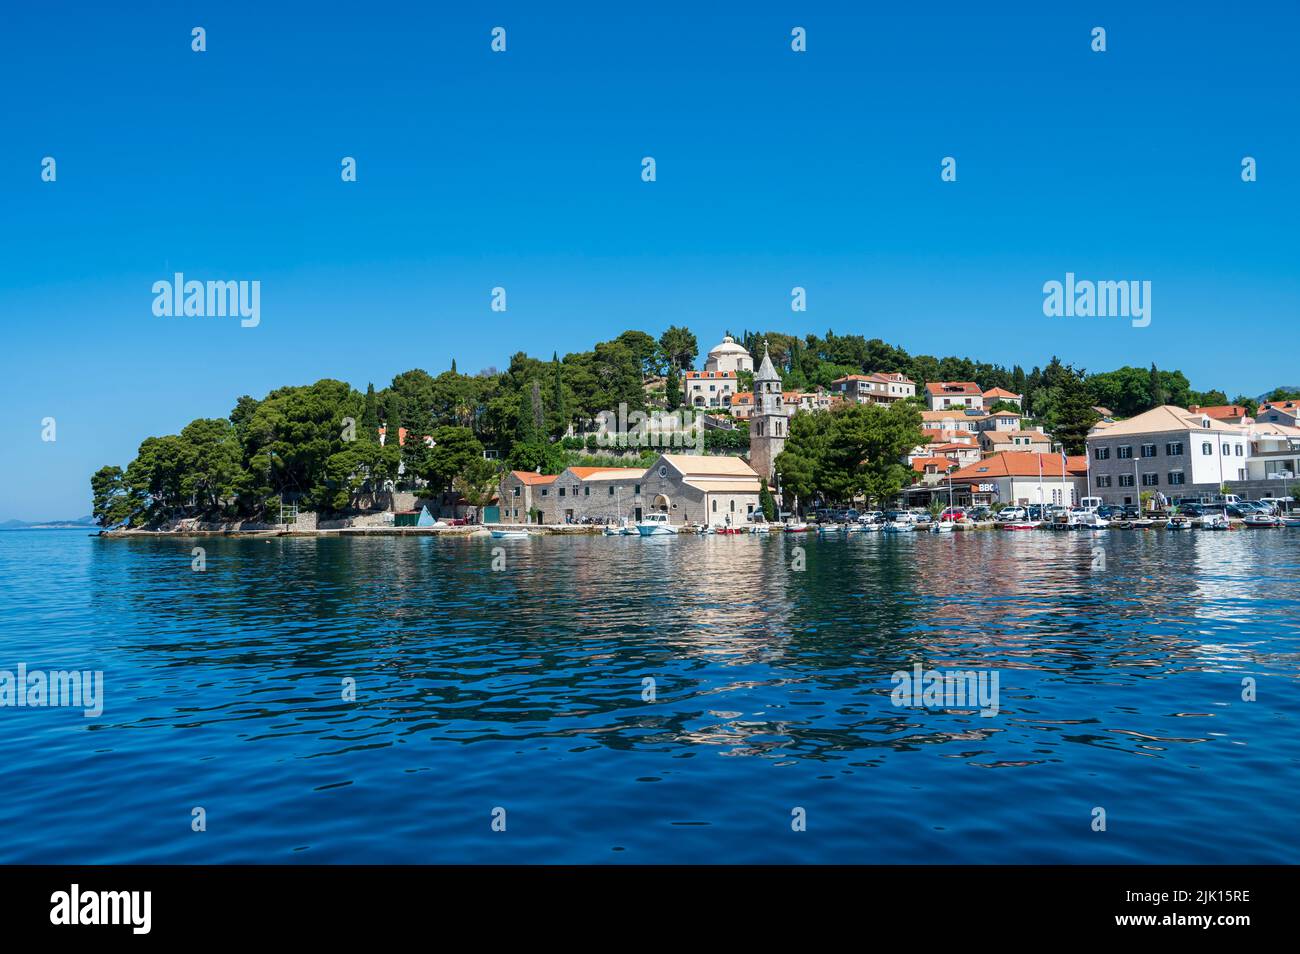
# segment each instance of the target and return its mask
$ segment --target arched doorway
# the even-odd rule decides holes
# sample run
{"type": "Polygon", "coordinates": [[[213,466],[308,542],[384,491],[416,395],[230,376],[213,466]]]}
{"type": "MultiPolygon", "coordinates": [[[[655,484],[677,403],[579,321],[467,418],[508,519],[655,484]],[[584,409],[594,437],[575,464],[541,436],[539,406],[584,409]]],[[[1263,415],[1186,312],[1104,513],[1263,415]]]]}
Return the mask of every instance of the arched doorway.
{"type": "Polygon", "coordinates": [[[668,513],[670,510],[670,500],[665,494],[657,494],[654,499],[652,504],[653,508],[656,512],[668,513]]]}

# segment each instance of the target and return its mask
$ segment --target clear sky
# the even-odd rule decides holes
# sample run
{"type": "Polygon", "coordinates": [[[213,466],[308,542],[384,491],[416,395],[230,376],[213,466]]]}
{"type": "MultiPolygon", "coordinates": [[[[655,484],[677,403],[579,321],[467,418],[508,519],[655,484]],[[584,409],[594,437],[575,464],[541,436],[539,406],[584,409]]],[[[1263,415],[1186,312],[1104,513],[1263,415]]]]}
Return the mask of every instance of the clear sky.
{"type": "Polygon", "coordinates": [[[905,13],[866,3],[223,3],[10,3],[0,25],[0,311],[3,315],[0,519],[70,518],[89,512],[88,475],[104,463],[126,464],[144,436],[173,433],[194,417],[226,415],[239,395],[330,377],[382,386],[403,369],[504,367],[517,349],[541,356],[582,349],[625,330],[688,324],[706,351],[728,329],[860,333],[922,352],[1034,366],[1055,355],[1096,372],[1129,363],[1184,369],[1195,388],[1250,394],[1300,382],[1299,71],[1295,3],[905,4],[905,13]],[[1152,281],[1152,324],[1144,329],[1121,319],[1044,317],[1042,284],[1070,271],[1082,278],[1152,281]],[[189,278],[260,280],[262,322],[153,316],[151,285],[179,270],[189,278]],[[491,287],[507,288],[509,312],[489,311],[491,287]],[[357,158],[358,182],[341,182],[341,157],[357,158]],[[792,286],[808,289],[808,311],[790,311],[792,286]],[[506,27],[507,52],[490,52],[491,27],[506,27]],[[1258,182],[1241,182],[1242,156],[1257,158],[1258,182]],[[957,182],[940,182],[942,157],[957,158],[957,182]],[[658,182],[641,182],[641,157],[656,158],[658,182]],[[807,28],[807,53],[790,50],[792,27],[807,28]],[[1107,29],[1107,52],[1090,51],[1092,27],[1107,29]],[[191,51],[192,27],[207,29],[207,53],[191,51]],[[57,160],[56,182],[40,181],[44,156],[57,160]],[[56,418],[57,441],[41,441],[42,418],[56,418]]]}

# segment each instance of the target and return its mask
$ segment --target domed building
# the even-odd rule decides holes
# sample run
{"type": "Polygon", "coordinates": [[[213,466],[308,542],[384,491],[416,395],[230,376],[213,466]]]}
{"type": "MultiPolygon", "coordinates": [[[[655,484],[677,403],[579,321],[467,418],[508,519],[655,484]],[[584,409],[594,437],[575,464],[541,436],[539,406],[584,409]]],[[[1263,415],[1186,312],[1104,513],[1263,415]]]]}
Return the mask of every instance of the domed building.
{"type": "Polygon", "coordinates": [[[741,371],[754,372],[754,362],[749,352],[728,334],[722,342],[709,351],[705,365],[705,372],[735,373],[741,371]]]}

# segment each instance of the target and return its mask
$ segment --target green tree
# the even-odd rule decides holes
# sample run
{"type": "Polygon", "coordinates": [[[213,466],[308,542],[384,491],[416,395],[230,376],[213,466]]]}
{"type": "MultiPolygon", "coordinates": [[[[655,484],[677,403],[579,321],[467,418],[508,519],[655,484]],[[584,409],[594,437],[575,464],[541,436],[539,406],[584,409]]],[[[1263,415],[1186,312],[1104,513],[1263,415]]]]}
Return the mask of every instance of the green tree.
{"type": "Polygon", "coordinates": [[[483,461],[483,446],[474,436],[470,429],[456,426],[444,426],[436,429],[433,435],[434,444],[424,469],[419,476],[428,481],[431,489],[439,493],[451,489],[455,478],[460,475],[479,473],[470,469],[479,461],[483,461]]]}
{"type": "Polygon", "coordinates": [[[768,487],[767,482],[765,478],[761,478],[760,482],[759,505],[765,520],[770,522],[776,520],[777,516],[777,511],[775,499],[768,487]]]}
{"type": "Polygon", "coordinates": [[[666,399],[668,410],[675,410],[681,406],[682,395],[678,367],[673,363],[668,370],[666,384],[666,399]]]}
{"type": "Polygon", "coordinates": [[[686,327],[671,326],[660,336],[659,343],[666,361],[685,371],[692,367],[699,352],[699,348],[695,335],[686,327]]]}
{"type": "Polygon", "coordinates": [[[373,383],[368,383],[360,425],[360,439],[368,443],[378,444],[379,421],[378,402],[373,383]]]}

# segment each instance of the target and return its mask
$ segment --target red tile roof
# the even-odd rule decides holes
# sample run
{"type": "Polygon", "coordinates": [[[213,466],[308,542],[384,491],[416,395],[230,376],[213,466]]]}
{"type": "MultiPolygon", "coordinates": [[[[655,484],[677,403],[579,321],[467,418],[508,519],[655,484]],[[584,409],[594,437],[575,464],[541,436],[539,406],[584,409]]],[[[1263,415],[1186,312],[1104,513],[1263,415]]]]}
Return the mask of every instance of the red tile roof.
{"type": "Polygon", "coordinates": [[[972,382],[929,382],[925,387],[930,394],[939,395],[944,394],[982,396],[982,391],[976,383],[972,382]]]}
{"type": "Polygon", "coordinates": [[[559,475],[543,475],[527,471],[515,471],[510,472],[523,483],[531,486],[552,484],[559,475]]]}
{"type": "Polygon", "coordinates": [[[983,396],[987,398],[1002,399],[1019,399],[1023,396],[999,387],[995,387],[983,392],[983,396]]]}
{"type": "Polygon", "coordinates": [[[1044,477],[1074,476],[1064,468],[1060,454],[1043,454],[1024,452],[1005,452],[996,454],[976,463],[968,465],[952,475],[954,481],[967,480],[977,482],[1000,477],[1038,477],[1040,470],[1044,477]]]}

